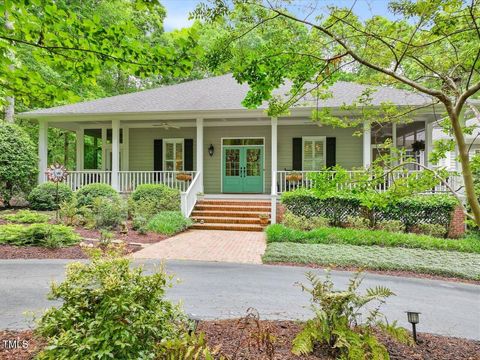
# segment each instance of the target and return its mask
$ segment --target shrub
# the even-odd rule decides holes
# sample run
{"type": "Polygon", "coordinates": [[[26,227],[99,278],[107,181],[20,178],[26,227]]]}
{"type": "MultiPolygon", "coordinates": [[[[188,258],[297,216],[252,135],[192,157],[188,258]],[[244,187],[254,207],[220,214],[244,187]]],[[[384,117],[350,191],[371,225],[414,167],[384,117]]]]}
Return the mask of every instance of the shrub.
{"type": "Polygon", "coordinates": [[[26,245],[50,247],[62,247],[72,245],[78,243],[80,237],[76,234],[72,228],[62,225],[43,224],[34,224],[26,226],[16,224],[0,225],[0,243],[15,245],[26,245]]]}
{"type": "Polygon", "coordinates": [[[389,355],[385,346],[381,344],[375,336],[372,327],[377,324],[382,315],[379,309],[386,299],[395,294],[387,288],[382,286],[367,289],[364,296],[357,292],[363,280],[359,272],[349,281],[348,289],[342,291],[336,291],[329,272],[328,272],[325,280],[321,281],[314,273],[306,274],[312,288],[302,286],[302,290],[308,292],[311,296],[311,306],[315,315],[313,319],[307,321],[303,329],[294,339],[292,352],[297,355],[305,355],[313,353],[315,346],[327,347],[335,358],[348,359],[389,359],[389,355]],[[362,312],[368,304],[373,309],[367,311],[366,322],[362,323],[362,312]],[[376,307],[369,304],[377,302],[376,307]]]}
{"type": "Polygon", "coordinates": [[[93,183],[84,186],[79,189],[76,193],[77,202],[79,207],[86,206],[93,206],[93,202],[95,198],[102,197],[110,198],[115,199],[120,197],[117,191],[113,189],[113,187],[107,184],[97,183],[93,183]]]}
{"type": "Polygon", "coordinates": [[[191,220],[183,216],[180,212],[176,211],[166,211],[158,213],[155,217],[150,220],[147,226],[148,230],[158,233],[168,235],[172,235],[176,233],[180,232],[188,228],[191,224],[191,220]]]}
{"type": "Polygon", "coordinates": [[[180,207],[180,192],[165,185],[161,184],[143,184],[138,186],[131,196],[132,200],[135,202],[145,201],[149,201],[155,204],[155,213],[163,211],[179,211],[180,207]]]}
{"type": "Polygon", "coordinates": [[[110,198],[102,197],[98,197],[93,200],[92,206],[92,210],[95,221],[95,227],[98,228],[113,229],[118,227],[119,225],[127,220],[127,207],[125,202],[119,197],[110,198]]]}
{"type": "Polygon", "coordinates": [[[287,210],[284,214],[283,219],[283,224],[288,227],[293,229],[302,230],[311,230],[320,227],[325,227],[329,225],[329,220],[325,218],[318,216],[313,216],[309,218],[302,216],[298,216],[287,210]]]}
{"type": "Polygon", "coordinates": [[[463,252],[480,253],[480,243],[476,238],[453,239],[442,239],[426,235],[419,235],[411,233],[394,233],[377,230],[334,228],[320,228],[309,231],[302,231],[288,228],[280,224],[275,224],[269,226],[266,230],[267,242],[287,242],[317,244],[346,244],[364,246],[377,245],[387,247],[397,247],[446,250],[463,252]]]}
{"type": "Polygon", "coordinates": [[[370,222],[368,219],[358,216],[348,216],[346,219],[346,223],[347,227],[353,228],[356,229],[368,229],[370,226],[370,222]]]}
{"type": "Polygon", "coordinates": [[[401,221],[397,220],[383,220],[385,221],[381,221],[377,222],[376,227],[379,231],[380,230],[391,232],[396,232],[401,233],[405,231],[405,226],[401,221]]]}
{"type": "Polygon", "coordinates": [[[169,285],[169,277],[161,270],[145,276],[141,267],[131,268],[131,261],[113,254],[109,254],[103,257],[98,253],[94,253],[90,263],[75,263],[68,265],[65,282],[52,285],[49,298],[61,301],[61,306],[48,309],[39,322],[38,333],[46,339],[47,346],[38,354],[38,359],[154,359],[159,342],[177,338],[188,329],[188,322],[177,306],[165,299],[165,290],[169,285]]]}
{"type": "Polygon", "coordinates": [[[435,224],[422,223],[415,226],[415,230],[419,232],[421,234],[423,234],[435,237],[443,238],[447,235],[447,231],[443,225],[435,224]]]}
{"type": "Polygon", "coordinates": [[[74,197],[69,201],[65,201],[60,204],[59,214],[62,221],[65,225],[70,226],[71,226],[79,224],[80,220],[78,205],[78,203],[75,197],[74,197]]]}
{"type": "Polygon", "coordinates": [[[18,193],[28,193],[35,183],[38,172],[38,158],[36,148],[27,133],[19,126],[12,124],[1,122],[0,125],[0,198],[7,207],[12,197],[18,193]]]}
{"type": "Polygon", "coordinates": [[[29,200],[30,208],[36,210],[57,210],[62,202],[68,202],[72,200],[73,196],[73,192],[68,185],[62,183],[58,184],[58,204],[56,197],[57,185],[50,182],[46,182],[35,187],[30,193],[27,200],[29,200]]]}
{"type": "Polygon", "coordinates": [[[132,225],[133,229],[138,231],[144,234],[147,230],[147,226],[148,222],[152,219],[157,212],[157,207],[156,202],[149,199],[142,199],[135,201],[131,198],[129,198],[129,210],[131,214],[132,220],[132,225]]]}
{"type": "Polygon", "coordinates": [[[1,217],[9,222],[16,223],[23,223],[27,224],[36,223],[43,223],[47,222],[51,219],[48,215],[35,212],[27,210],[21,210],[14,214],[8,214],[1,217]]]}

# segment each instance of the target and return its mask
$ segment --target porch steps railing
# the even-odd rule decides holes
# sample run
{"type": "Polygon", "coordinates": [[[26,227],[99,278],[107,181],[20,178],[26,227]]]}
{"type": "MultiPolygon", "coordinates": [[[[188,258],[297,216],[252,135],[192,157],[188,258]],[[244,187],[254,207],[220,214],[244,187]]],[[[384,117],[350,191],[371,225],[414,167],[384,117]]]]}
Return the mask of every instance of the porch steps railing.
{"type": "Polygon", "coordinates": [[[181,209],[182,213],[185,217],[189,217],[197,201],[197,194],[202,191],[202,186],[200,177],[202,172],[198,171],[195,175],[189,186],[185,191],[181,192],[181,209]]]}

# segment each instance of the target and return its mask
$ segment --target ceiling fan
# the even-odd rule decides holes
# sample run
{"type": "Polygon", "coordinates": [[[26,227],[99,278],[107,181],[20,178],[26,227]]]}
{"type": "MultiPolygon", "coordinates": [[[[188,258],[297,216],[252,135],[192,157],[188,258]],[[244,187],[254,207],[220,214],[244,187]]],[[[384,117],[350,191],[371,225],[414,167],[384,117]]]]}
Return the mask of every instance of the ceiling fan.
{"type": "Polygon", "coordinates": [[[176,129],[180,129],[180,127],[175,125],[172,125],[166,122],[162,122],[161,124],[155,124],[152,126],[156,127],[160,127],[166,130],[171,129],[169,128],[176,129]]]}

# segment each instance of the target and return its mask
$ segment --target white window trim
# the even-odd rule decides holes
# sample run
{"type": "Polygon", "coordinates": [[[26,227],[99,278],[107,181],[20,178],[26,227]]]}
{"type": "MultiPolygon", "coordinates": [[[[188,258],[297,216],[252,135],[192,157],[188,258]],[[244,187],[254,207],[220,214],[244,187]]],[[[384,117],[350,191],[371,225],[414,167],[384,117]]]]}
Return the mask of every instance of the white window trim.
{"type": "Polygon", "coordinates": [[[306,171],[304,168],[305,155],[304,153],[305,145],[305,141],[323,141],[323,155],[324,153],[323,160],[323,166],[326,166],[326,155],[327,157],[326,150],[326,136],[305,136],[303,137],[302,138],[302,171],[306,171]]]}
{"type": "MultiPolygon", "coordinates": [[[[181,143],[182,145],[182,169],[179,171],[184,171],[185,159],[185,143],[184,138],[164,138],[162,142],[163,151],[162,149],[163,156],[162,163],[162,164],[164,171],[168,171],[166,169],[166,146],[167,142],[174,143],[176,144],[181,143]]],[[[176,153],[176,149],[175,148],[174,153],[176,153]]],[[[175,168],[173,171],[177,171],[175,168]]]]}

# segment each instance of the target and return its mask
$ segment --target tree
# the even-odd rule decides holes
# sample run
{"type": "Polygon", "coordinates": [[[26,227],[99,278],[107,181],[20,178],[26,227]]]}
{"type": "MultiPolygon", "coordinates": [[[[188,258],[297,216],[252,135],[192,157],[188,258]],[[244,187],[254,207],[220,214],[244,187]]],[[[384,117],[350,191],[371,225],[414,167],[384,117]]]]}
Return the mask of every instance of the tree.
{"type": "MultiPolygon", "coordinates": [[[[393,20],[377,15],[362,21],[355,13],[355,0],[351,8],[329,7],[326,15],[316,14],[315,20],[309,20],[308,12],[301,16],[288,11],[289,1],[247,0],[214,0],[212,6],[200,4],[193,15],[208,21],[221,21],[232,30],[211,53],[213,67],[226,61],[232,64],[234,77],[241,83],[248,83],[251,89],[243,103],[248,107],[255,107],[268,100],[270,104],[270,115],[282,113],[309,93],[316,97],[328,95],[328,87],[347,73],[355,74],[358,79],[374,84],[391,85],[408,89],[425,95],[439,112],[444,114],[447,120],[445,126],[451,130],[458,148],[467,200],[471,209],[470,217],[480,226],[480,205],[475,191],[465,134],[469,129],[462,123],[462,114],[480,89],[480,6],[478,0],[467,1],[449,0],[403,0],[389,1],[389,11],[394,15],[393,20]],[[271,93],[287,80],[291,80],[293,85],[287,100],[281,100],[271,93]],[[253,34],[262,34],[263,41],[250,44],[244,39],[253,39],[253,34]],[[240,17],[241,25],[234,23],[240,17]]],[[[337,119],[335,125],[345,125],[345,119],[337,119]]],[[[321,117],[317,113],[312,116],[321,122],[321,117]]],[[[449,147],[444,145],[440,152],[445,152],[449,147]]]]}
{"type": "Polygon", "coordinates": [[[18,126],[13,124],[5,123],[0,125],[0,197],[4,206],[9,206],[10,201],[16,193],[29,191],[36,181],[36,177],[38,173],[37,165],[38,159],[35,148],[27,133],[18,126]]]}
{"type": "Polygon", "coordinates": [[[74,0],[7,0],[0,4],[0,13],[5,15],[0,18],[0,74],[1,98],[5,101],[9,97],[14,97],[16,101],[26,107],[36,104],[44,107],[86,98],[99,79],[103,79],[108,83],[116,71],[120,80],[124,79],[133,74],[139,78],[151,75],[161,76],[182,75],[188,73],[192,68],[194,60],[198,57],[197,36],[195,27],[175,32],[164,38],[162,25],[165,11],[159,2],[147,0],[82,1],[74,0]]]}

